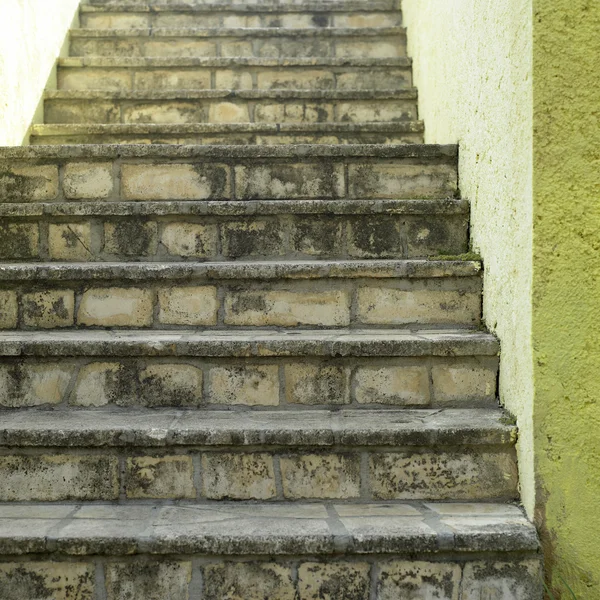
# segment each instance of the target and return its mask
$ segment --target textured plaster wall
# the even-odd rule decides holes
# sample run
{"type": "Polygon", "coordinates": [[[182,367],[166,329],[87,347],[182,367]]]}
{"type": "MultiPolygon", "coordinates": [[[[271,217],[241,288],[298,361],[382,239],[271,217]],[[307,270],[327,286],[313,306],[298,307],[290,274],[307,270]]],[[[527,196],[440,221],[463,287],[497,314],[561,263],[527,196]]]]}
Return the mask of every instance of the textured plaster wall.
{"type": "Polygon", "coordinates": [[[408,33],[410,54],[414,58],[415,84],[419,89],[420,116],[425,122],[427,143],[460,143],[459,171],[461,194],[472,202],[472,247],[483,256],[485,263],[484,314],[488,327],[498,335],[503,343],[499,384],[501,400],[517,418],[520,429],[519,454],[522,500],[532,516],[535,502],[533,439],[533,367],[531,337],[532,246],[532,22],[531,0],[403,0],[403,11],[408,33]]]}
{"type": "Polygon", "coordinates": [[[563,591],[563,598],[571,598],[558,578],[563,577],[582,600],[600,599],[600,2],[596,0],[534,0],[534,243],[533,318],[536,454],[539,494],[539,521],[544,523],[542,531],[548,565],[557,591],[563,591]]]}
{"type": "Polygon", "coordinates": [[[53,87],[55,61],[63,51],[67,33],[74,20],[79,0],[0,0],[0,145],[20,145],[27,142],[28,129],[32,122],[41,120],[41,99],[45,86],[53,87]]]}

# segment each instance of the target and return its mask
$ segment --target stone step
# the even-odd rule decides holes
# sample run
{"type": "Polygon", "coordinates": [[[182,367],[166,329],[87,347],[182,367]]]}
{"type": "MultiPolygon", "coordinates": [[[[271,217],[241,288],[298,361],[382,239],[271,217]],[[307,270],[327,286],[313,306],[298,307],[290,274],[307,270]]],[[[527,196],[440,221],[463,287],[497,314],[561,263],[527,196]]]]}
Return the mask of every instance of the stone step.
{"type": "Polygon", "coordinates": [[[394,58],[406,56],[406,31],[402,27],[380,28],[273,28],[193,28],[189,24],[185,27],[169,28],[113,29],[73,29],[70,34],[70,56],[85,57],[101,56],[108,57],[230,57],[283,58],[287,57],[338,58],[394,58]]]}
{"type": "Polygon", "coordinates": [[[406,258],[460,254],[467,252],[469,206],[466,201],[455,199],[431,200],[366,200],[166,201],[138,202],[99,201],[0,203],[0,260],[89,261],[223,261],[246,259],[296,260],[406,258]]]}
{"type": "Polygon", "coordinates": [[[287,59],[259,58],[146,58],[73,57],[58,59],[58,88],[65,90],[97,90],[128,92],[162,91],[188,89],[249,89],[368,90],[407,89],[412,87],[411,60],[405,57],[399,58],[360,59],[356,58],[291,58],[287,59]]]}
{"type": "Polygon", "coordinates": [[[284,331],[258,329],[222,331],[191,329],[187,331],[152,330],[74,331],[0,331],[0,405],[13,408],[40,406],[59,408],[117,405],[129,407],[175,406],[193,408],[229,409],[236,407],[285,410],[309,406],[392,407],[489,407],[495,405],[499,345],[491,334],[469,330],[430,329],[409,331],[400,329],[284,331]]]}
{"type": "Polygon", "coordinates": [[[55,144],[143,144],[208,145],[225,144],[278,145],[301,144],[396,144],[410,143],[422,144],[424,128],[421,121],[401,121],[403,122],[365,123],[246,123],[138,124],[69,124],[33,125],[31,129],[31,145],[55,144]]]}
{"type": "Polygon", "coordinates": [[[416,264],[392,261],[371,265],[370,261],[311,263],[206,263],[197,265],[124,263],[55,265],[47,264],[0,265],[0,306],[6,307],[0,316],[0,329],[36,329],[106,327],[186,328],[192,325],[218,329],[241,327],[402,327],[429,326],[478,327],[481,319],[481,282],[478,263],[458,263],[456,270],[450,265],[423,262],[416,264]]]}
{"type": "Polygon", "coordinates": [[[91,145],[87,146],[40,146],[0,148],[0,197],[3,202],[42,202],[85,199],[140,201],[158,200],[357,199],[449,198],[457,194],[457,146],[423,145],[327,145],[234,146],[91,145]]]}
{"type": "Polygon", "coordinates": [[[326,499],[363,501],[424,500],[505,501],[517,499],[518,480],[515,449],[516,427],[503,424],[504,414],[498,410],[337,411],[264,412],[110,410],[97,411],[10,411],[1,413],[0,440],[5,450],[0,458],[0,502],[61,501],[217,500],[255,500],[294,501],[326,499]]]}
{"type": "Polygon", "coordinates": [[[173,124],[192,123],[321,123],[325,122],[346,123],[417,121],[417,90],[411,89],[396,91],[356,91],[248,90],[244,91],[224,90],[149,92],[54,91],[46,92],[45,101],[45,124],[142,123],[173,124]]]}
{"type": "Polygon", "coordinates": [[[542,600],[541,554],[536,531],[517,506],[496,504],[424,503],[298,503],[294,504],[206,502],[183,506],[164,503],[117,505],[112,504],[4,505],[0,507],[0,546],[6,555],[15,557],[0,569],[0,585],[4,600],[24,600],[32,588],[50,591],[45,597],[68,598],[72,589],[78,590],[81,598],[106,598],[110,600],[211,600],[228,598],[288,600],[389,600],[393,598],[479,600],[486,597],[501,600],[542,600]]]}
{"type": "Polygon", "coordinates": [[[141,2],[114,2],[102,4],[82,4],[80,12],[80,27],[101,29],[118,28],[202,27],[211,28],[260,27],[310,28],[345,27],[353,28],[374,27],[396,27],[402,25],[402,14],[394,2],[310,2],[305,0],[294,4],[266,2],[222,3],[172,3],[152,4],[141,2]]]}

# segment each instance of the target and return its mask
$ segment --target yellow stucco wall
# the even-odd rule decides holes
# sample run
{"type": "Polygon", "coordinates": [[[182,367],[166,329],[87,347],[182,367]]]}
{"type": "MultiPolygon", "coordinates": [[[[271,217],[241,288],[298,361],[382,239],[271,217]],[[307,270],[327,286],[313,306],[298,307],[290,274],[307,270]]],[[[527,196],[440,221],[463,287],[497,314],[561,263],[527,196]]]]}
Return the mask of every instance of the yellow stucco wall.
{"type": "Polygon", "coordinates": [[[499,387],[502,401],[518,419],[520,438],[518,447],[523,501],[532,516],[535,502],[533,443],[533,368],[530,332],[531,328],[532,242],[532,108],[531,59],[532,29],[531,0],[403,0],[404,21],[408,28],[409,52],[414,59],[415,84],[419,89],[420,116],[425,122],[427,143],[460,143],[459,180],[462,195],[472,202],[471,232],[474,249],[481,253],[485,261],[484,314],[488,327],[498,335],[503,343],[499,387]]]}
{"type": "Polygon", "coordinates": [[[594,0],[534,0],[534,239],[533,322],[536,456],[539,494],[539,520],[544,519],[543,534],[547,557],[556,589],[563,590],[559,575],[568,582],[581,600],[600,599],[600,1],[594,0]]]}
{"type": "Polygon", "coordinates": [[[0,145],[20,145],[27,142],[29,125],[35,121],[40,122],[41,112],[40,102],[45,86],[53,87],[55,59],[63,52],[67,33],[74,20],[79,0],[0,0],[0,145]]]}

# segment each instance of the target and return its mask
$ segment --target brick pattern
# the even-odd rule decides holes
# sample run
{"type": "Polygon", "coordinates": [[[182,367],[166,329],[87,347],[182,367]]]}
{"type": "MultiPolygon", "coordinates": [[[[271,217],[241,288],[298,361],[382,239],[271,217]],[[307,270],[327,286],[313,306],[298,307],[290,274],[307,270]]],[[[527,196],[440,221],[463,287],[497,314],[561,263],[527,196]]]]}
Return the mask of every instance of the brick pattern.
{"type": "Polygon", "coordinates": [[[159,406],[227,408],[233,406],[294,408],[344,405],[349,408],[376,406],[387,407],[494,407],[498,358],[492,357],[357,358],[320,360],[266,359],[142,359],[112,358],[47,360],[25,359],[5,359],[0,366],[0,406],[13,408],[29,406],[80,407],[98,407],[107,405],[155,407],[159,406]]]}

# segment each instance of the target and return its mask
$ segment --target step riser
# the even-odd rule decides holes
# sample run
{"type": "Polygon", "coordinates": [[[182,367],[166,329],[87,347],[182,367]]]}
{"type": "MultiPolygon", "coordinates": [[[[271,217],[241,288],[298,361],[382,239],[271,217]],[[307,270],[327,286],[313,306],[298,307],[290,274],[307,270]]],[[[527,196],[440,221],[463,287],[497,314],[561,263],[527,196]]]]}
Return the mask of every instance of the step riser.
{"type": "Polygon", "coordinates": [[[454,157],[423,159],[388,159],[329,157],[300,158],[291,161],[274,157],[230,160],[224,153],[223,158],[156,160],[152,161],[130,158],[88,162],[85,158],[38,162],[33,160],[20,162],[0,163],[0,196],[4,202],[41,202],[83,199],[121,200],[130,201],[161,200],[343,199],[362,199],[443,198],[454,197],[457,191],[457,173],[454,157]]]}
{"type": "Polygon", "coordinates": [[[359,31],[355,35],[324,38],[293,36],[261,37],[256,39],[235,37],[204,38],[190,37],[128,37],[124,36],[88,39],[74,38],[70,44],[70,55],[79,57],[92,56],[119,57],[167,57],[171,58],[194,57],[235,57],[276,58],[293,57],[330,58],[397,58],[406,56],[406,36],[398,34],[391,36],[361,36],[359,31]]]}
{"type": "Polygon", "coordinates": [[[0,292],[0,306],[13,308],[0,315],[0,328],[50,329],[54,328],[123,327],[185,328],[195,326],[223,328],[234,327],[340,327],[436,325],[477,326],[480,322],[481,283],[478,278],[470,281],[464,278],[440,282],[391,280],[383,281],[334,279],[317,281],[259,282],[248,280],[219,282],[191,281],[187,277],[184,282],[174,281],[157,285],[142,281],[133,287],[118,281],[103,282],[101,286],[92,281],[62,282],[51,287],[40,282],[33,287],[20,287],[10,290],[10,284],[5,284],[0,292]]]}
{"type": "Polygon", "coordinates": [[[204,123],[321,123],[328,122],[343,123],[416,121],[418,117],[417,101],[397,99],[364,101],[306,100],[293,101],[226,99],[208,100],[196,99],[188,101],[180,100],[135,101],[121,100],[108,101],[100,99],[72,100],[45,100],[45,124],[120,124],[148,123],[163,124],[204,123]]]}
{"type": "Polygon", "coordinates": [[[402,25],[402,15],[400,11],[378,12],[339,12],[315,11],[307,10],[293,13],[277,12],[251,14],[247,11],[240,13],[223,10],[217,10],[209,12],[194,12],[180,13],[176,12],[138,13],[111,12],[103,13],[82,13],[80,17],[81,27],[96,29],[176,28],[186,27],[217,28],[235,28],[240,27],[249,28],[270,27],[293,28],[312,28],[321,29],[329,27],[352,28],[379,27],[396,27],[402,25]]]}
{"type": "Polygon", "coordinates": [[[100,67],[63,67],[58,68],[58,88],[62,90],[99,90],[121,92],[137,92],[223,89],[240,90],[247,89],[356,90],[399,90],[412,88],[411,67],[320,67],[316,66],[256,67],[247,66],[234,68],[184,67],[147,68],[135,67],[122,68],[100,67]]]}
{"type": "Polygon", "coordinates": [[[318,600],[325,598],[360,600],[389,600],[393,598],[432,598],[446,600],[477,600],[487,597],[497,600],[542,600],[542,562],[534,552],[522,557],[508,554],[496,559],[452,554],[388,556],[384,555],[347,555],[343,558],[286,557],[277,559],[254,558],[250,561],[227,557],[167,556],[158,558],[154,555],[106,558],[78,557],[75,562],[59,562],[49,554],[46,562],[39,558],[29,563],[18,557],[0,566],[0,589],[8,588],[8,593],[3,595],[4,600],[24,600],[29,590],[41,584],[55,592],[57,598],[68,598],[68,590],[75,588],[86,598],[107,598],[111,600],[142,599],[130,595],[130,590],[144,590],[144,600],[168,599],[173,600],[212,600],[224,598],[295,600],[318,600]],[[426,595],[414,596],[416,585],[426,595]],[[198,582],[203,582],[203,592],[198,593],[198,582]]]}
{"type": "Polygon", "coordinates": [[[277,215],[246,217],[212,217],[182,216],[151,218],[125,216],[108,218],[82,218],[4,219],[0,229],[0,260],[98,261],[102,262],[130,260],[157,261],[187,261],[192,260],[215,261],[249,259],[309,259],[410,258],[443,255],[458,255],[467,251],[468,233],[468,214],[435,214],[435,206],[430,214],[412,215],[307,215],[277,215]]]}
{"type": "Polygon", "coordinates": [[[222,448],[184,447],[158,452],[153,449],[83,449],[76,451],[58,448],[37,448],[26,453],[6,447],[0,457],[0,473],[3,483],[0,493],[0,502],[38,501],[132,501],[150,499],[177,500],[269,500],[290,501],[324,499],[373,501],[378,500],[513,500],[517,498],[518,481],[514,448],[478,446],[469,448],[346,448],[316,448],[272,450],[262,448],[222,448]]]}
{"type": "Polygon", "coordinates": [[[127,407],[171,407],[220,409],[243,408],[267,408],[280,410],[327,407],[367,408],[371,407],[462,408],[495,407],[498,358],[493,356],[389,358],[275,358],[263,360],[214,358],[159,359],[153,358],[134,359],[101,357],[54,360],[4,358],[0,368],[0,406],[9,408],[40,407],[64,409],[115,405],[127,407]]]}

